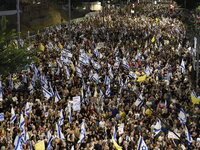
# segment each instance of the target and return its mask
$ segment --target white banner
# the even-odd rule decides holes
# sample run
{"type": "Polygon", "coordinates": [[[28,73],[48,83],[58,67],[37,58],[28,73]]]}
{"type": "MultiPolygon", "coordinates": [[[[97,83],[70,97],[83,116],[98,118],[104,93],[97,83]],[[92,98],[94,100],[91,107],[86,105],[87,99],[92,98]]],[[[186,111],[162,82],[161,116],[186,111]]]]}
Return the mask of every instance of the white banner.
{"type": "Polygon", "coordinates": [[[73,97],[73,111],[79,111],[80,109],[80,96],[75,96],[77,97],[73,97]]]}

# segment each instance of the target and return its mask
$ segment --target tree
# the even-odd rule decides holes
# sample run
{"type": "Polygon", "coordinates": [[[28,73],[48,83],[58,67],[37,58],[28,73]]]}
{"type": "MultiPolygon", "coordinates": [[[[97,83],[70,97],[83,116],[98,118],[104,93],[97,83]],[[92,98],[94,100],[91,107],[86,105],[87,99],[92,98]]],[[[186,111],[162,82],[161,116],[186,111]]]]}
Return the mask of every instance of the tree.
{"type": "Polygon", "coordinates": [[[188,9],[194,9],[198,7],[199,4],[200,6],[200,1],[198,0],[175,0],[179,6],[180,5],[182,7],[186,7],[188,9]]]}
{"type": "Polygon", "coordinates": [[[24,45],[20,47],[16,41],[17,35],[16,31],[14,29],[8,32],[7,33],[6,28],[7,22],[6,17],[2,17],[1,21],[0,36],[0,74],[4,74],[5,75],[9,73],[13,73],[19,71],[25,67],[26,65],[31,63],[32,62],[37,60],[36,56],[37,50],[31,51],[33,50],[27,50],[28,44],[25,43],[24,45]]]}

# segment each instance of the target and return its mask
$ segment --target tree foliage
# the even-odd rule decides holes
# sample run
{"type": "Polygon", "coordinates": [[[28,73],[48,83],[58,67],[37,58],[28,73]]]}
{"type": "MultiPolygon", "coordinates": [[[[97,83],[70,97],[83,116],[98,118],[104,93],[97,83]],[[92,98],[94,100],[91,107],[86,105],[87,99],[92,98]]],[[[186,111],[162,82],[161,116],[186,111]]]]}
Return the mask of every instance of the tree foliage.
{"type": "Polygon", "coordinates": [[[194,9],[198,7],[200,5],[200,1],[198,0],[175,0],[179,6],[180,4],[181,7],[185,7],[185,5],[187,9],[194,9]]]}
{"type": "Polygon", "coordinates": [[[5,17],[2,17],[1,19],[0,38],[0,74],[4,74],[13,73],[18,71],[22,69],[28,64],[29,64],[34,61],[37,60],[35,56],[35,54],[38,52],[36,51],[27,50],[28,44],[23,44],[23,46],[19,47],[18,44],[15,39],[17,38],[17,34],[15,30],[14,29],[10,31],[7,32],[6,29],[7,21],[5,17]]]}

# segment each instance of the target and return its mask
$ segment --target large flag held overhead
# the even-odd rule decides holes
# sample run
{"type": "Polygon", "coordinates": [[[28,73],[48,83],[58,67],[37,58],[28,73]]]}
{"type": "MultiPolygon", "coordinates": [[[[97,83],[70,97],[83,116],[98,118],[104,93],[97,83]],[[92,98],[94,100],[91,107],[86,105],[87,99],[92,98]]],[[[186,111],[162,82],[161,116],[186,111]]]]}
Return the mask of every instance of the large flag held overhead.
{"type": "Polygon", "coordinates": [[[140,95],[136,101],[135,104],[137,107],[141,107],[143,105],[144,101],[141,93],[140,95]]]}
{"type": "Polygon", "coordinates": [[[56,88],[55,95],[55,103],[57,103],[60,99],[61,101],[61,97],[60,97],[58,92],[56,88]]]}
{"type": "Polygon", "coordinates": [[[17,135],[14,142],[14,146],[15,146],[14,150],[23,150],[21,139],[22,137],[17,135]]]}
{"type": "Polygon", "coordinates": [[[138,77],[137,81],[140,82],[142,82],[146,80],[147,75],[145,73],[145,75],[138,77]]]}
{"type": "Polygon", "coordinates": [[[12,106],[11,111],[11,115],[10,122],[13,123],[14,123],[14,122],[16,118],[15,112],[12,106]]]}
{"type": "Polygon", "coordinates": [[[185,124],[187,120],[186,114],[184,110],[183,111],[182,107],[178,115],[178,118],[182,124],[185,124]]]}
{"type": "Polygon", "coordinates": [[[200,104],[200,100],[197,96],[194,90],[192,90],[191,93],[191,99],[193,104],[200,104]]]}
{"type": "Polygon", "coordinates": [[[108,85],[109,83],[110,85],[110,78],[106,75],[105,77],[104,84],[108,85]]]}
{"type": "Polygon", "coordinates": [[[82,121],[81,130],[80,137],[78,143],[82,143],[83,142],[85,137],[86,137],[86,132],[85,127],[84,120],[82,121]]]}
{"type": "Polygon", "coordinates": [[[42,90],[45,98],[48,99],[50,98],[52,94],[50,93],[52,92],[50,92],[46,89],[43,87],[42,86],[42,90]]]}
{"type": "Polygon", "coordinates": [[[20,118],[19,128],[23,131],[24,131],[25,119],[24,121],[23,113],[21,113],[20,118]]]}
{"type": "Polygon", "coordinates": [[[153,133],[154,131],[154,136],[156,136],[161,130],[162,126],[161,125],[161,121],[158,119],[155,126],[154,125],[153,133]]]}
{"type": "Polygon", "coordinates": [[[137,150],[148,150],[148,148],[142,137],[140,136],[138,143],[138,145],[137,150]]]}
{"type": "Polygon", "coordinates": [[[110,86],[110,84],[109,84],[106,90],[106,91],[105,95],[109,97],[111,93],[110,86]]]}
{"type": "Polygon", "coordinates": [[[25,106],[25,116],[29,116],[28,115],[30,112],[32,108],[32,107],[28,101],[25,106]]]}

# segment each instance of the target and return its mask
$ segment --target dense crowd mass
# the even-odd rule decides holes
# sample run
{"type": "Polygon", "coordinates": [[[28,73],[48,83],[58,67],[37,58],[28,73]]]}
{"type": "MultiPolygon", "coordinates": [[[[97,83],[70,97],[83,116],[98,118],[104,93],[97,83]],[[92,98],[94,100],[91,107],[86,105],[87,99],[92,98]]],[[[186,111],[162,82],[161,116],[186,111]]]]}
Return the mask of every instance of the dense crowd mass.
{"type": "MultiPolygon", "coordinates": [[[[40,141],[44,141],[46,149],[59,150],[79,149],[90,150],[110,150],[114,149],[133,150],[138,148],[140,136],[141,136],[149,149],[156,150],[163,149],[167,150],[182,149],[189,149],[196,150],[200,148],[199,119],[199,105],[192,103],[190,97],[191,92],[194,88],[191,83],[192,61],[191,55],[193,52],[192,46],[187,39],[186,35],[186,31],[182,23],[176,18],[165,16],[154,17],[144,13],[139,16],[135,16],[129,12],[118,8],[111,8],[106,10],[107,14],[103,25],[101,15],[89,17],[80,22],[74,22],[70,25],[60,25],[53,28],[50,27],[46,32],[38,34],[35,38],[30,40],[34,42],[29,48],[31,51],[39,47],[40,51],[37,55],[40,61],[29,66],[26,70],[6,77],[1,76],[3,99],[0,110],[4,113],[5,118],[1,123],[0,131],[1,135],[0,139],[1,149],[13,150],[19,140],[22,144],[24,149],[34,149],[34,145],[40,141]],[[80,110],[74,111],[72,105],[74,105],[72,99],[76,96],[80,96],[81,100],[80,110]],[[182,121],[178,116],[182,109],[186,114],[188,120],[182,121]],[[159,120],[162,127],[159,132],[155,132],[155,126],[159,120]],[[185,135],[186,126],[193,140],[188,140],[186,133],[185,135]],[[25,121],[24,125],[19,124],[23,116],[25,121]],[[14,116],[14,111],[17,117],[13,122],[10,118],[14,116]],[[21,137],[22,133],[25,133],[27,139],[21,137]],[[52,135],[52,139],[49,147],[49,139],[52,135]],[[58,127],[62,131],[58,133],[58,127]],[[169,136],[170,132],[174,137],[169,136]],[[178,133],[178,137],[174,136],[178,133]]],[[[163,12],[167,15],[167,9],[163,12]]],[[[25,38],[24,42],[29,41],[25,38]]]]}

